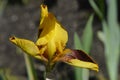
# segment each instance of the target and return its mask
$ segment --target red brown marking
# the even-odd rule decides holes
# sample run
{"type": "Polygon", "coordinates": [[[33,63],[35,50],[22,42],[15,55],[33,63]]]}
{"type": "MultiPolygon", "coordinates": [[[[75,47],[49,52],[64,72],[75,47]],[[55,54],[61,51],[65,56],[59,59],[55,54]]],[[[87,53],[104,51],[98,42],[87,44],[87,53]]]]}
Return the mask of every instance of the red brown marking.
{"type": "Polygon", "coordinates": [[[9,40],[14,40],[16,38],[13,36],[9,38],[11,39],[9,40]]]}
{"type": "Polygon", "coordinates": [[[46,8],[46,5],[43,5],[43,8],[46,8]]]}
{"type": "Polygon", "coordinates": [[[84,61],[91,62],[95,63],[95,62],[91,57],[81,50],[71,50],[73,51],[72,54],[74,56],[78,59],[84,61]]]}
{"type": "Polygon", "coordinates": [[[71,53],[66,54],[62,59],[61,57],[61,61],[65,62],[70,60],[73,59],[78,59],[82,61],[89,62],[96,63],[91,57],[84,52],[80,50],[71,50],[71,53]]]}
{"type": "Polygon", "coordinates": [[[41,33],[43,30],[44,29],[39,29],[38,34],[38,39],[40,37],[41,33]]]}

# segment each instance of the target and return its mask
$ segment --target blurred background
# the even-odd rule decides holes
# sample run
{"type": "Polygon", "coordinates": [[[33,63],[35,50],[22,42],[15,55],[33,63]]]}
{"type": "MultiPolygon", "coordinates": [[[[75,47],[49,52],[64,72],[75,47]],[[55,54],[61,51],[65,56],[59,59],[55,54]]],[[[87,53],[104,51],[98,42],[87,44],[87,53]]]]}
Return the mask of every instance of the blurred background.
{"type": "MultiPolygon", "coordinates": [[[[28,80],[27,77],[27,73],[25,65],[24,57],[21,51],[14,46],[14,45],[10,43],[9,38],[9,37],[14,35],[18,37],[29,39],[33,41],[36,41],[38,29],[40,18],[40,4],[44,1],[40,0],[0,0],[0,71],[1,75],[9,75],[9,77],[13,77],[7,80],[28,80]]],[[[67,47],[72,48],[74,48],[74,34],[76,31],[80,38],[81,37],[83,33],[86,24],[90,15],[95,12],[91,6],[88,0],[46,0],[44,3],[48,5],[49,11],[53,13],[57,18],[58,20],[64,27],[68,32],[69,36],[69,40],[67,44],[67,47]]],[[[98,73],[93,71],[90,71],[90,73],[89,80],[109,80],[108,71],[107,69],[105,59],[106,61],[104,50],[104,46],[102,42],[98,39],[97,32],[100,30],[102,30],[102,26],[100,18],[99,18],[96,13],[93,20],[93,27],[92,25],[93,31],[93,39],[90,54],[99,65],[100,69],[98,73]]],[[[57,70],[55,72],[56,80],[75,80],[75,76],[73,67],[63,63],[61,63],[56,66],[57,70]]],[[[43,80],[43,70],[44,72],[43,64],[42,62],[35,59],[33,59],[34,61],[35,69],[39,78],[39,80],[43,80]]],[[[107,6],[106,8],[107,2],[108,0],[104,1],[105,0],[96,0],[96,3],[100,9],[106,20],[107,10],[107,6]],[[105,6],[100,7],[100,1],[103,1],[102,4],[105,6]]],[[[120,75],[120,69],[119,67],[118,72],[118,78],[120,75]]],[[[118,13],[120,12],[120,6],[117,7],[119,8],[118,13]]],[[[0,75],[0,80],[2,80],[1,76],[0,75]]],[[[118,1],[118,5],[119,5],[119,0],[118,1]]],[[[120,64],[118,66],[120,67],[120,64]]],[[[120,78],[117,79],[120,80],[120,78]]],[[[120,17],[118,20],[119,21],[120,17]]]]}

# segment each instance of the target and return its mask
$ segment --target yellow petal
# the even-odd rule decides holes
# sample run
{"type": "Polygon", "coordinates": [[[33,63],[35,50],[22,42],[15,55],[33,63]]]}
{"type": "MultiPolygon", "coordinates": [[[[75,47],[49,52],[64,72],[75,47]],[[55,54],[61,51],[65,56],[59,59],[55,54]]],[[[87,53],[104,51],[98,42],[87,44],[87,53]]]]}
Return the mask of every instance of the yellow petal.
{"type": "Polygon", "coordinates": [[[69,64],[73,66],[79,67],[86,68],[93,70],[98,71],[98,65],[94,63],[82,61],[77,59],[73,59],[69,60],[69,62],[66,62],[69,64]]]}
{"type": "Polygon", "coordinates": [[[68,40],[68,34],[66,30],[62,28],[62,27],[56,20],[55,29],[55,36],[54,40],[55,38],[55,43],[58,51],[60,52],[58,53],[63,53],[63,50],[66,45],[66,44],[68,40]]]}
{"type": "Polygon", "coordinates": [[[23,39],[22,39],[15,37],[11,37],[10,40],[11,42],[15,44],[15,45],[19,47],[25,52],[30,55],[39,59],[41,59],[40,54],[38,47],[34,44],[35,43],[29,40],[23,39]]]}
{"type": "Polygon", "coordinates": [[[38,45],[42,45],[46,44],[50,39],[51,41],[51,37],[52,39],[55,34],[54,35],[55,30],[54,32],[55,28],[55,21],[56,21],[55,17],[51,14],[49,14],[47,18],[46,16],[44,20],[42,23],[41,25],[40,23],[39,30],[40,31],[42,32],[38,32],[41,34],[38,35],[39,37],[36,43],[38,45]],[[41,42],[42,40],[42,44],[41,42]]]}
{"type": "Polygon", "coordinates": [[[41,16],[42,18],[48,15],[48,9],[46,5],[43,4],[39,7],[41,7],[41,16]]]}
{"type": "Polygon", "coordinates": [[[66,42],[68,41],[68,36],[67,31],[62,28],[62,27],[58,22],[55,17],[52,13],[48,13],[47,8],[45,8],[46,6],[45,7],[41,6],[42,13],[40,14],[46,14],[40,18],[42,18],[42,21],[40,22],[39,31],[39,35],[38,35],[39,37],[36,43],[38,46],[45,46],[47,47],[46,51],[48,52],[46,52],[50,60],[52,57],[53,57],[57,50],[58,53],[62,53],[65,46],[66,46],[66,42]]]}
{"type": "Polygon", "coordinates": [[[41,5],[41,18],[39,30],[39,35],[44,26],[40,26],[42,25],[45,18],[48,17],[48,13],[49,15],[48,10],[48,9],[46,5],[41,5]]]}
{"type": "Polygon", "coordinates": [[[54,40],[53,38],[52,41],[51,39],[47,45],[47,51],[49,59],[50,60],[51,60],[56,51],[56,46],[54,40]]]}

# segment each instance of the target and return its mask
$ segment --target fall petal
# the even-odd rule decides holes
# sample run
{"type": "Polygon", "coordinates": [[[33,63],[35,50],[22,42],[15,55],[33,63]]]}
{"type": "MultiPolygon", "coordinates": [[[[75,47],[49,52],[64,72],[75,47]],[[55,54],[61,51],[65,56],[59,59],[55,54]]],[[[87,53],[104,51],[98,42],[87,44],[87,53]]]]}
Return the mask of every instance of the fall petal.
{"type": "Polygon", "coordinates": [[[76,59],[72,59],[67,62],[67,63],[73,66],[84,68],[87,68],[93,70],[98,71],[98,65],[94,63],[83,61],[76,59]]]}
{"type": "Polygon", "coordinates": [[[62,61],[69,64],[73,66],[79,67],[86,68],[97,71],[99,70],[99,68],[97,64],[92,58],[82,51],[80,50],[70,50],[72,51],[67,54],[62,58],[61,57],[61,61],[62,61]]]}
{"type": "Polygon", "coordinates": [[[30,55],[39,59],[41,59],[40,54],[38,47],[34,44],[35,43],[29,40],[19,38],[15,37],[11,37],[9,40],[14,44],[19,47],[25,52],[30,55]]]}

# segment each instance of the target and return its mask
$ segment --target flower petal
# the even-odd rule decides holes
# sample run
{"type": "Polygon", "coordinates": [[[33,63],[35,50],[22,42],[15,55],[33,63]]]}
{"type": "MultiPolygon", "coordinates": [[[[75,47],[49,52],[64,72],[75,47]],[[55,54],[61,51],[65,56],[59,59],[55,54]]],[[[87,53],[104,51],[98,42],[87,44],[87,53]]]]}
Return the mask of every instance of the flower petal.
{"type": "Polygon", "coordinates": [[[50,60],[51,58],[52,60],[53,55],[57,52],[56,51],[59,53],[62,53],[67,41],[68,41],[68,36],[67,31],[62,28],[62,27],[58,22],[55,17],[52,13],[48,13],[46,6],[41,6],[41,14],[45,14],[44,13],[46,14],[43,16],[41,15],[41,19],[42,17],[39,28],[39,32],[38,37],[39,37],[36,43],[37,46],[45,46],[48,48],[44,51],[48,51],[46,52],[50,60]]]}
{"type": "Polygon", "coordinates": [[[69,64],[73,66],[79,67],[86,68],[97,71],[99,70],[99,68],[96,62],[89,56],[82,51],[80,50],[71,50],[71,53],[66,54],[61,60],[62,61],[69,64]]]}
{"type": "Polygon", "coordinates": [[[38,37],[40,37],[44,36],[50,32],[51,32],[52,29],[56,27],[55,26],[54,27],[56,19],[55,18],[53,14],[48,12],[47,6],[45,5],[41,5],[41,19],[39,27],[39,32],[38,37]]]}
{"type": "Polygon", "coordinates": [[[48,15],[48,10],[47,5],[42,4],[40,7],[41,7],[41,16],[42,18],[48,15]]]}
{"type": "Polygon", "coordinates": [[[29,41],[31,40],[22,39],[18,38],[13,36],[13,38],[12,36],[9,40],[13,43],[19,47],[25,52],[30,55],[36,58],[41,59],[40,52],[38,48],[34,43],[35,42],[29,41]]]}
{"type": "Polygon", "coordinates": [[[68,34],[66,30],[62,28],[62,27],[56,20],[55,31],[55,41],[57,48],[57,49],[59,52],[57,53],[63,53],[64,47],[65,47],[68,40],[68,34]]]}
{"type": "MultiPolygon", "coordinates": [[[[41,19],[40,23],[41,25],[43,21],[46,16],[48,16],[48,9],[46,5],[43,4],[40,6],[41,10],[41,19]]],[[[42,27],[41,28],[42,30],[42,27]]],[[[40,33],[39,32],[39,34],[40,34],[40,33]]]]}
{"type": "Polygon", "coordinates": [[[52,59],[54,54],[55,54],[56,50],[56,46],[54,40],[53,38],[52,41],[51,39],[47,45],[47,51],[49,59],[50,61],[52,59]]]}
{"type": "Polygon", "coordinates": [[[71,61],[70,59],[68,63],[67,61],[68,64],[78,67],[87,68],[93,70],[98,71],[98,65],[94,63],[83,61],[76,59],[71,59],[71,61]]]}
{"type": "Polygon", "coordinates": [[[39,29],[39,33],[38,37],[39,37],[36,43],[38,45],[44,45],[50,40],[52,39],[50,38],[54,38],[52,37],[56,34],[54,34],[55,30],[55,21],[56,21],[55,17],[51,14],[50,14],[46,17],[45,18],[41,24],[40,23],[39,29]]]}
{"type": "MultiPolygon", "coordinates": [[[[50,59],[51,59],[54,54],[56,51],[56,47],[54,39],[56,33],[55,32],[55,24],[56,20],[54,16],[51,14],[49,14],[47,18],[46,16],[43,22],[40,26],[41,28],[42,26],[42,31],[40,35],[39,36],[38,41],[37,39],[36,45],[41,46],[45,46],[48,48],[44,51],[48,51],[46,52],[49,60],[50,59]]],[[[41,52],[41,49],[40,50],[41,52]]]]}

